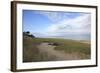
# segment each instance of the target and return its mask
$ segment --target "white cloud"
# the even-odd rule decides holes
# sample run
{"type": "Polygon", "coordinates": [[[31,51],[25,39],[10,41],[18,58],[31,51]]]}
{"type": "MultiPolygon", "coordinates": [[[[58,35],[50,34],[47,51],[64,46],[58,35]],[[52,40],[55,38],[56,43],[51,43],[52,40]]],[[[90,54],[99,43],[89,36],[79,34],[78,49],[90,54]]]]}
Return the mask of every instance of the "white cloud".
{"type": "Polygon", "coordinates": [[[67,37],[73,38],[75,36],[79,37],[81,36],[79,35],[84,36],[84,34],[89,34],[90,36],[91,28],[91,14],[87,13],[73,13],[75,12],[71,13],[70,12],[64,13],[65,12],[61,13],[63,12],[59,13],[61,12],[57,12],[43,11],[37,11],[34,13],[39,14],[46,16],[49,20],[51,20],[53,24],[49,24],[51,25],[49,26],[44,30],[46,31],[44,31],[40,33],[41,32],[37,33],[33,33],[37,35],[35,36],[42,37],[66,37],[69,38],[67,37]]]}
{"type": "Polygon", "coordinates": [[[70,13],[59,12],[53,11],[33,11],[37,14],[40,14],[45,16],[50,20],[55,23],[59,21],[62,21],[65,17],[67,19],[68,18],[69,20],[69,17],[65,15],[69,15],[70,13]]]}
{"type": "Polygon", "coordinates": [[[66,19],[65,19],[61,21],[60,21],[56,24],[50,24],[52,25],[47,28],[47,32],[51,33],[53,35],[59,35],[61,33],[70,34],[68,33],[72,34],[76,33],[74,34],[86,34],[91,32],[91,15],[89,14],[84,14],[81,16],[79,16],[73,19],[68,19],[70,20],[66,19]]]}

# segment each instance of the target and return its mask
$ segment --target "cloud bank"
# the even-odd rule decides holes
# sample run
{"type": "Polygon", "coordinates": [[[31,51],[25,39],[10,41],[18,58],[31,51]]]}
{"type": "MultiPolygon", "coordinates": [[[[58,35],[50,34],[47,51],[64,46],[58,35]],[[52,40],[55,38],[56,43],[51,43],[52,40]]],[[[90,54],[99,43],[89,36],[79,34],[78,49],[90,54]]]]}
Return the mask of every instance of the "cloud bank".
{"type": "Polygon", "coordinates": [[[47,32],[50,34],[51,32],[51,35],[56,35],[54,36],[61,35],[63,34],[61,33],[66,34],[90,34],[91,30],[91,15],[89,14],[84,14],[84,15],[76,17],[77,18],[71,19],[66,19],[68,20],[64,19],[63,20],[58,22],[55,24],[50,24],[52,25],[47,28],[47,32]]]}
{"type": "Polygon", "coordinates": [[[46,17],[50,20],[51,20],[52,24],[51,22],[50,25],[46,28],[44,29],[47,30],[42,33],[37,32],[39,33],[34,33],[40,37],[66,37],[72,35],[74,38],[74,36],[85,35],[89,35],[90,37],[91,31],[91,14],[90,13],[86,13],[72,12],[57,12],[43,11],[36,11],[33,13],[40,14],[46,17]]]}

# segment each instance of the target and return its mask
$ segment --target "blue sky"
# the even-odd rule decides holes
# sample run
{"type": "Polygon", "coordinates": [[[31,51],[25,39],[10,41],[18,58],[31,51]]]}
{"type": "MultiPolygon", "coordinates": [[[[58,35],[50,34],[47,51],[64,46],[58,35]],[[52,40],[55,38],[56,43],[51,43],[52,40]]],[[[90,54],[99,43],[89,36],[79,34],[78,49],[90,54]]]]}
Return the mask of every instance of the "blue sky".
{"type": "Polygon", "coordinates": [[[89,13],[72,12],[60,12],[60,11],[58,12],[54,11],[56,12],[52,11],[44,11],[28,10],[23,10],[23,31],[29,31],[33,34],[38,37],[51,37],[56,36],[54,37],[62,36],[66,37],[68,35],[74,35],[72,34],[79,35],[88,34],[88,36],[91,32],[91,14],[89,13]]]}

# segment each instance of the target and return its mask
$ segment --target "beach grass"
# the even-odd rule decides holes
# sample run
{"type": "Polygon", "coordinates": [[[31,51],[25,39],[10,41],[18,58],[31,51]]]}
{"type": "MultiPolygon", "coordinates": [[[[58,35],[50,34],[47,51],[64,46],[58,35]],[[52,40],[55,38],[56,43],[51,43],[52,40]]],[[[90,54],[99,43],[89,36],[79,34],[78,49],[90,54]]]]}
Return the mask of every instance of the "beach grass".
{"type": "Polygon", "coordinates": [[[23,41],[23,60],[24,62],[35,61],[41,61],[42,59],[39,53],[39,48],[38,50],[37,45],[39,45],[41,43],[45,42],[52,43],[56,43],[60,45],[58,45],[54,48],[55,50],[64,51],[66,53],[67,53],[71,54],[76,53],[80,56],[81,56],[81,59],[90,59],[91,53],[91,46],[90,48],[91,44],[84,43],[81,41],[79,41],[67,39],[52,38],[24,38],[23,41]]]}

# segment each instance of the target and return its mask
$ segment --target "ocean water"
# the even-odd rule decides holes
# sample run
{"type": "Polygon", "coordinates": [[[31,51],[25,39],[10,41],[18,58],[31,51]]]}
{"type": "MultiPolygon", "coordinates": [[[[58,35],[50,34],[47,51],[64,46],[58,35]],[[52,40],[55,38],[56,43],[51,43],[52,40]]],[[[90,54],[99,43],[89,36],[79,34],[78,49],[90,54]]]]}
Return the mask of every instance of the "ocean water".
{"type": "Polygon", "coordinates": [[[60,38],[65,39],[78,40],[83,40],[90,41],[91,39],[91,35],[89,34],[68,34],[66,35],[54,36],[37,36],[35,37],[44,38],[60,38]]]}
{"type": "Polygon", "coordinates": [[[50,36],[45,38],[59,38],[66,39],[79,40],[83,40],[90,41],[91,39],[91,35],[87,34],[77,35],[73,35],[72,33],[72,35],[60,36],[50,36]]]}

